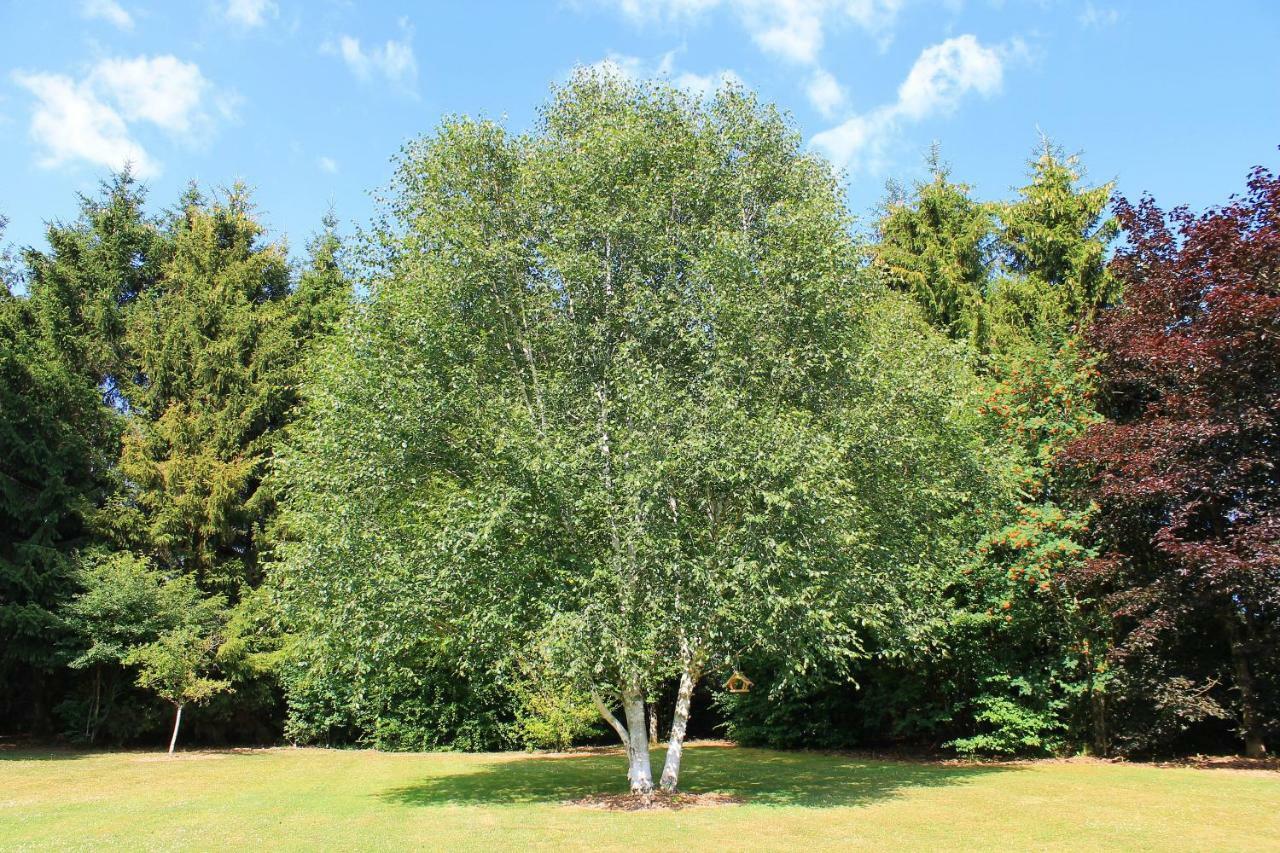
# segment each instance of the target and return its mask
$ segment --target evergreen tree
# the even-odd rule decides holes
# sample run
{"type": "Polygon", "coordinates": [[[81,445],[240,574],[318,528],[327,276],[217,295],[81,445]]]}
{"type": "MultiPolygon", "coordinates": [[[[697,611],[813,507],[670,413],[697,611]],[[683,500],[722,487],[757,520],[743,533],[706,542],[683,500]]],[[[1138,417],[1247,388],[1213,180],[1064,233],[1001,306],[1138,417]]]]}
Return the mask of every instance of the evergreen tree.
{"type": "MultiPolygon", "coordinates": [[[[30,298],[5,300],[6,365],[15,365],[5,391],[26,401],[44,399],[29,388],[42,381],[45,397],[61,394],[45,408],[5,406],[14,436],[27,432],[56,447],[8,453],[17,470],[7,485],[17,506],[38,511],[18,485],[68,490],[62,470],[77,453],[91,457],[92,495],[87,482],[76,486],[83,498],[49,526],[67,541],[35,561],[25,549],[21,586],[55,615],[77,589],[73,546],[145,557],[168,577],[187,576],[207,595],[242,601],[260,580],[276,502],[264,480],[276,439],[297,404],[310,341],[331,329],[349,297],[334,222],[328,218],[295,291],[283,244],[266,244],[244,187],[233,187],[222,200],[208,201],[190,187],[176,210],[159,220],[144,214],[145,192],[127,171],[105,182],[99,198],[82,198],[80,218],[48,228],[48,250],[26,252],[30,298]],[[74,449],[62,434],[95,436],[74,449]]],[[[102,719],[101,685],[119,680],[97,659],[87,669],[89,699],[66,706],[78,729],[83,715],[90,737],[103,724],[112,736],[129,732],[129,726],[102,719]]],[[[235,701],[268,707],[274,700],[260,691],[242,690],[235,701]]],[[[60,661],[73,658],[75,642],[66,641],[60,661]]],[[[3,605],[23,600],[17,591],[0,598],[3,605]]],[[[262,626],[247,614],[233,624],[262,626]]],[[[48,655],[53,646],[41,641],[33,647],[48,655]]],[[[15,537],[31,536],[15,521],[15,537]]]]}
{"type": "Polygon", "coordinates": [[[52,223],[46,231],[47,251],[30,249],[25,252],[31,306],[37,317],[41,334],[62,354],[65,362],[100,387],[111,404],[122,408],[130,386],[138,381],[136,357],[129,340],[128,322],[139,296],[155,287],[165,255],[165,240],[156,222],[144,214],[146,192],[127,169],[102,183],[99,198],[80,196],[80,216],[71,223],[52,223]]]}
{"type": "Polygon", "coordinates": [[[921,307],[930,323],[955,339],[969,342],[980,351],[985,348],[986,331],[985,298],[992,270],[993,255],[994,207],[974,200],[967,185],[950,181],[950,172],[935,145],[928,160],[930,180],[916,183],[909,194],[893,184],[877,227],[877,241],[873,248],[873,258],[888,285],[910,294],[921,307]]]}
{"type": "MultiPolygon", "coordinates": [[[[1116,288],[1105,267],[1107,248],[1117,229],[1105,213],[1112,186],[1084,187],[1079,162],[1047,142],[1030,167],[1029,181],[1012,203],[985,205],[971,199],[967,186],[951,183],[934,150],[929,162],[933,181],[917,185],[911,197],[891,197],[873,256],[890,280],[911,293],[937,328],[969,343],[990,384],[983,410],[1005,445],[1010,471],[1021,491],[1018,512],[996,522],[979,547],[967,574],[949,590],[954,610],[946,640],[954,654],[920,662],[890,679],[915,679],[947,686],[934,694],[942,711],[918,715],[956,734],[950,744],[963,751],[1014,752],[1052,750],[1086,729],[1096,750],[1104,750],[1105,628],[1089,605],[1064,585],[1064,579],[1097,552],[1088,545],[1088,508],[1064,509],[1054,464],[1063,447],[1097,421],[1094,360],[1081,352],[1079,337],[1100,308],[1116,297],[1116,288]]],[[[908,690],[905,700],[919,706],[922,697],[908,690]]]]}
{"type": "Polygon", "coordinates": [[[1081,184],[1085,174],[1076,155],[1067,156],[1046,138],[1040,155],[1031,164],[1030,183],[1019,190],[1018,199],[1000,207],[998,244],[1002,257],[1003,274],[991,304],[992,323],[1013,337],[1023,335],[1057,346],[1073,335],[1081,335],[1101,309],[1116,299],[1118,286],[1106,267],[1107,249],[1118,233],[1117,222],[1106,214],[1114,184],[1089,187],[1081,184]]]}
{"type": "Polygon", "coordinates": [[[56,340],[47,335],[38,307],[12,293],[12,269],[6,258],[4,287],[0,295],[0,715],[18,725],[46,729],[62,678],[58,674],[71,655],[74,640],[60,610],[75,592],[75,550],[93,541],[96,507],[108,485],[108,470],[118,445],[116,420],[102,405],[98,391],[70,354],[82,350],[74,336],[56,340]]]}

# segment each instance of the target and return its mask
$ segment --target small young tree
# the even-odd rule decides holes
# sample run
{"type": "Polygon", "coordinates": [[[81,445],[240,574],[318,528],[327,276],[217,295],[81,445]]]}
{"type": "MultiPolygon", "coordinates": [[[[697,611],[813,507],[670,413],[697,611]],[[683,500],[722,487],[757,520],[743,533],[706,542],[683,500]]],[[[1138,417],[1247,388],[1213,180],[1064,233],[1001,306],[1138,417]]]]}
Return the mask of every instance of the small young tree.
{"type": "Polygon", "coordinates": [[[132,647],[121,660],[125,665],[138,667],[137,685],[154,692],[175,707],[175,718],[168,750],[171,755],[175,748],[183,711],[187,704],[199,704],[217,693],[231,689],[229,682],[211,677],[221,639],[220,633],[225,617],[225,600],[218,596],[204,598],[189,575],[163,582],[157,590],[155,618],[165,625],[154,640],[132,647]]]}
{"type": "Polygon", "coordinates": [[[188,704],[199,704],[219,692],[229,689],[229,682],[211,678],[204,674],[212,664],[217,647],[217,637],[207,635],[192,626],[185,627],[165,633],[155,642],[134,649],[125,659],[124,663],[140,666],[137,682],[141,687],[151,690],[174,706],[175,716],[168,752],[174,752],[184,708],[188,704]]]}
{"type": "Polygon", "coordinates": [[[83,590],[65,607],[64,616],[84,645],[83,651],[69,662],[70,667],[92,672],[92,688],[85,715],[84,737],[91,743],[96,741],[100,728],[111,725],[111,714],[121,683],[127,675],[121,668],[132,650],[157,639],[162,632],[173,627],[179,614],[164,604],[164,577],[144,559],[125,552],[85,554],[78,579],[83,590]]]}

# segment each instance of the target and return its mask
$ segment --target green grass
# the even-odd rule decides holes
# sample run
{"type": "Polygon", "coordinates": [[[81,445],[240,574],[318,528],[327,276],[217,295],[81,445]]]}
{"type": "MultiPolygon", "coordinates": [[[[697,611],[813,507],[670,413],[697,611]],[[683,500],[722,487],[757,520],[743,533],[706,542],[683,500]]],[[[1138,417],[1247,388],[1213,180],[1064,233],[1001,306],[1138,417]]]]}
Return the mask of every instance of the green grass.
{"type": "Polygon", "coordinates": [[[309,749],[184,753],[173,759],[149,753],[0,753],[0,848],[316,849],[734,849],[1136,849],[1167,850],[1280,849],[1280,773],[1158,767],[1090,762],[1051,762],[988,766],[876,761],[847,756],[696,746],[687,752],[684,788],[742,795],[745,804],[623,814],[565,805],[565,800],[625,787],[623,760],[615,755],[542,756],[538,755],[397,754],[309,749]]]}

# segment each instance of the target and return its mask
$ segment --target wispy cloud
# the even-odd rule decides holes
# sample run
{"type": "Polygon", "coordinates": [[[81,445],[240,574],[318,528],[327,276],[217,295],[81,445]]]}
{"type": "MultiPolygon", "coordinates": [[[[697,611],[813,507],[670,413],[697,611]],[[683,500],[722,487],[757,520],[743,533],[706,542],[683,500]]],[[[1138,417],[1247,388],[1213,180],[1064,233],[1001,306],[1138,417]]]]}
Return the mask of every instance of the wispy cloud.
{"type": "Polygon", "coordinates": [[[1120,12],[1114,8],[1097,6],[1092,2],[1086,2],[1078,18],[1081,25],[1087,28],[1102,28],[1116,25],[1120,18],[1120,12]]]}
{"type": "Polygon", "coordinates": [[[417,80],[418,68],[412,45],[413,30],[407,19],[401,19],[399,23],[402,34],[400,39],[389,39],[381,45],[375,45],[366,49],[358,38],[348,35],[341,35],[336,42],[326,42],[320,47],[323,53],[340,56],[348,68],[357,78],[367,81],[380,77],[406,91],[413,91],[417,80]]]}
{"type": "Polygon", "coordinates": [[[138,174],[145,177],[160,173],[160,165],[135,138],[134,127],[146,123],[184,141],[193,142],[208,134],[218,120],[232,117],[234,98],[217,90],[204,76],[197,65],[167,55],[126,59],[103,59],[79,80],[60,74],[18,71],[11,78],[34,96],[35,102],[29,133],[41,149],[40,164],[48,168],[79,161],[115,170],[130,162],[138,174]]]}
{"type": "Polygon", "coordinates": [[[121,5],[113,0],[84,0],[81,5],[81,13],[84,18],[92,20],[103,20],[122,30],[131,31],[134,26],[133,18],[121,5]]]}
{"type": "Polygon", "coordinates": [[[594,63],[590,67],[630,79],[661,78],[699,98],[707,98],[726,85],[742,85],[743,79],[731,69],[722,69],[706,74],[700,74],[679,70],[676,65],[676,51],[669,51],[656,60],[647,60],[640,57],[611,53],[604,59],[594,63]]]}
{"type": "Polygon", "coordinates": [[[825,70],[818,68],[812,75],[806,88],[806,95],[813,106],[825,117],[830,118],[845,103],[846,97],[844,90],[834,76],[825,70]]]}
{"type": "Polygon", "coordinates": [[[852,24],[879,39],[889,39],[904,0],[597,0],[616,9],[635,22],[691,23],[713,10],[722,8],[732,13],[762,50],[789,61],[808,64],[816,62],[823,46],[827,29],[833,25],[852,24]]]}
{"type": "Polygon", "coordinates": [[[321,171],[330,174],[336,174],[339,170],[337,162],[331,158],[326,156],[317,157],[316,165],[321,171]]]}
{"type": "Polygon", "coordinates": [[[1018,40],[1001,46],[985,46],[973,35],[965,34],[926,48],[917,59],[899,87],[896,100],[865,113],[854,115],[838,125],[815,135],[811,143],[838,165],[846,168],[875,167],[882,161],[887,143],[903,125],[954,112],[965,97],[971,93],[990,98],[1002,89],[1006,59],[1024,57],[1027,49],[1018,40]]]}
{"type": "Polygon", "coordinates": [[[250,29],[263,26],[269,18],[276,18],[279,14],[279,6],[272,0],[227,0],[222,11],[227,20],[239,26],[250,29]]]}
{"type": "Polygon", "coordinates": [[[823,65],[822,54],[828,32],[831,28],[853,26],[874,38],[881,49],[886,49],[892,40],[894,27],[905,0],[595,0],[614,9],[637,24],[691,25],[714,10],[725,10],[744,28],[756,46],[767,55],[786,64],[807,67],[810,71],[803,79],[804,93],[811,105],[824,117],[832,118],[846,102],[846,92],[839,82],[823,65]]]}

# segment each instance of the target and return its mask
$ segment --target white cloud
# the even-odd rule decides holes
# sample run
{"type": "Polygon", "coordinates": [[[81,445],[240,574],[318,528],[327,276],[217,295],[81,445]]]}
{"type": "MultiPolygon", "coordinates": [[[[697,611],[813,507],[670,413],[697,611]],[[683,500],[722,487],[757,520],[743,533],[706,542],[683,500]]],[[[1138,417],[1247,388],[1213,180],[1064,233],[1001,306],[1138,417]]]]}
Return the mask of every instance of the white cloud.
{"type": "Polygon", "coordinates": [[[723,69],[703,75],[677,69],[675,63],[676,51],[668,51],[655,62],[638,57],[613,53],[588,67],[631,80],[639,80],[651,78],[662,78],[681,89],[700,98],[707,98],[726,85],[743,85],[743,79],[731,69],[723,69]]]}
{"type": "Polygon", "coordinates": [[[722,88],[734,86],[739,87],[745,86],[743,79],[731,69],[723,69],[711,74],[703,75],[687,72],[679,73],[672,79],[672,83],[678,88],[704,99],[709,98],[722,88]]]}
{"type": "Polygon", "coordinates": [[[335,174],[339,171],[337,162],[330,157],[322,156],[316,160],[318,168],[322,171],[329,174],[335,174]]]}
{"type": "Polygon", "coordinates": [[[833,75],[823,69],[817,69],[811,77],[806,89],[806,94],[811,104],[824,116],[830,118],[846,100],[845,92],[833,75]]]}
{"type": "Polygon", "coordinates": [[[860,115],[855,115],[839,125],[815,135],[810,142],[838,165],[851,168],[863,166],[876,169],[883,158],[888,142],[903,124],[954,112],[963,98],[972,92],[988,98],[999,92],[1002,86],[1006,58],[1022,59],[1027,56],[1026,46],[1018,39],[999,47],[984,46],[972,35],[966,34],[949,39],[922,51],[899,88],[896,101],[860,115]]]}
{"type": "Polygon", "coordinates": [[[1086,2],[1078,19],[1081,25],[1087,28],[1092,27],[1100,28],[1117,25],[1121,14],[1117,9],[1097,6],[1092,2],[1086,2]]]}
{"type": "Polygon", "coordinates": [[[201,104],[211,87],[196,64],[181,61],[170,55],[155,57],[139,57],[127,60],[110,59],[100,62],[91,73],[89,81],[94,87],[115,101],[126,119],[148,121],[168,131],[183,134],[191,132],[196,124],[205,122],[208,117],[201,111],[201,104]]]}
{"type": "Polygon", "coordinates": [[[264,25],[267,19],[277,17],[280,11],[274,0],[227,0],[224,12],[227,19],[233,23],[246,28],[255,28],[264,25]]]}
{"type": "Polygon", "coordinates": [[[973,35],[965,34],[924,49],[898,91],[898,110],[904,117],[919,120],[934,114],[952,112],[961,98],[970,91],[976,91],[985,97],[997,93],[1002,86],[1003,63],[999,52],[995,48],[983,47],[973,35]]]}
{"type": "Polygon", "coordinates": [[[822,152],[836,165],[849,168],[863,167],[877,170],[883,162],[885,149],[897,125],[898,118],[893,106],[878,108],[866,114],[856,115],[836,126],[815,135],[810,143],[822,152]]]}
{"type": "Polygon", "coordinates": [[[693,18],[719,5],[722,0],[603,0],[607,3],[611,2],[628,17],[639,22],[654,20],[676,20],[693,18]]]}
{"type": "Polygon", "coordinates": [[[204,107],[211,100],[217,117],[230,118],[236,96],[215,90],[196,65],[167,56],[101,60],[80,80],[57,74],[16,72],[12,78],[37,99],[30,126],[31,135],[43,151],[39,162],[48,168],[79,160],[117,170],[129,161],[141,177],[159,174],[160,166],[134,137],[138,124],[148,124],[190,143],[210,133],[217,120],[204,107]]]}
{"type": "Polygon", "coordinates": [[[347,35],[341,36],[335,46],[331,41],[322,45],[322,52],[339,55],[352,73],[362,80],[370,80],[376,75],[408,90],[412,90],[418,76],[418,68],[411,44],[412,29],[407,20],[403,19],[399,22],[404,36],[399,40],[389,39],[381,46],[374,46],[366,50],[357,38],[347,35]]]}
{"type": "Polygon", "coordinates": [[[831,4],[817,0],[776,0],[776,2],[756,2],[738,3],[738,11],[753,39],[762,50],[793,62],[809,64],[816,62],[824,40],[824,18],[831,4]]]}
{"type": "Polygon", "coordinates": [[[19,73],[14,74],[14,81],[32,93],[38,102],[31,121],[31,136],[45,149],[39,164],[50,169],[80,159],[112,170],[131,164],[140,178],[158,174],[159,166],[130,135],[125,121],[113,108],[101,102],[85,82],[78,83],[63,75],[19,73]]]}
{"type": "Polygon", "coordinates": [[[87,19],[94,19],[103,20],[113,25],[119,29],[129,31],[133,29],[134,23],[132,16],[114,0],[85,0],[81,5],[81,15],[87,19]]]}
{"type": "Polygon", "coordinates": [[[638,23],[659,22],[689,22],[716,8],[726,8],[737,18],[759,48],[785,60],[802,64],[816,64],[824,43],[826,31],[830,26],[851,23],[877,38],[885,46],[904,0],[598,0],[620,10],[625,16],[638,23]]]}

